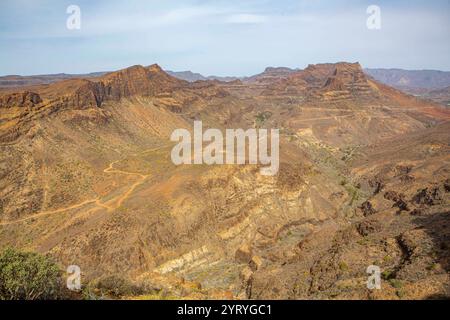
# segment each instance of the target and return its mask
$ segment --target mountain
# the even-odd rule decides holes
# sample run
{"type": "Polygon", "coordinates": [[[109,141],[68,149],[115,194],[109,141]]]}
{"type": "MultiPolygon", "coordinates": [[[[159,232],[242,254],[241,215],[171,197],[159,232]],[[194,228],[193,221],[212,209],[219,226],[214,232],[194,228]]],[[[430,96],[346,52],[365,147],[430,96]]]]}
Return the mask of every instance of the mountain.
{"type": "Polygon", "coordinates": [[[69,110],[88,109],[94,107],[101,107],[105,101],[119,101],[120,99],[138,95],[143,96],[152,96],[171,92],[178,87],[185,85],[183,81],[172,77],[167,74],[157,65],[152,65],[148,67],[135,66],[115,72],[108,73],[98,78],[84,79],[70,79],[46,85],[32,86],[33,93],[26,89],[21,93],[5,91],[0,97],[0,108],[8,109],[8,113],[3,117],[2,126],[11,130],[2,130],[0,137],[4,139],[13,138],[20,134],[20,130],[28,130],[32,123],[29,119],[62,110],[69,110]],[[19,124],[18,126],[10,126],[11,122],[19,124]]]}
{"type": "Polygon", "coordinates": [[[261,83],[273,81],[275,79],[285,78],[291,74],[292,73],[296,71],[296,70],[285,67],[267,67],[262,73],[243,79],[248,82],[261,82],[261,83]]]}
{"type": "Polygon", "coordinates": [[[368,68],[363,70],[375,79],[390,86],[393,86],[400,89],[408,88],[413,89],[437,89],[450,86],[450,72],[439,71],[435,70],[414,70],[392,69],[372,69],[368,68]]]}
{"type": "Polygon", "coordinates": [[[362,147],[351,155],[348,165],[354,180],[342,182],[356,187],[356,199],[366,192],[365,199],[355,210],[356,219],[344,226],[339,226],[333,222],[310,233],[294,246],[277,249],[277,257],[283,257],[283,268],[273,262],[268,262],[271,266],[253,274],[251,285],[252,299],[269,299],[314,297],[318,299],[396,299],[443,299],[449,295],[448,277],[450,254],[445,245],[449,242],[450,230],[448,226],[450,181],[446,172],[448,165],[440,166],[439,163],[448,163],[450,123],[446,122],[431,129],[386,139],[382,142],[362,147]],[[368,290],[366,286],[367,276],[365,272],[371,264],[379,267],[382,273],[381,290],[368,290]],[[430,153],[428,149],[432,144],[437,148],[430,153]],[[428,174],[435,177],[430,180],[428,174]]]}
{"type": "Polygon", "coordinates": [[[11,247],[48,254],[64,269],[73,263],[81,267],[83,284],[95,295],[110,284],[109,297],[133,298],[142,294],[140,298],[235,299],[271,298],[312,299],[381,299],[448,297],[450,230],[448,222],[449,207],[449,109],[404,93],[381,83],[366,75],[358,63],[343,62],[308,66],[303,70],[269,68],[257,79],[228,82],[210,80],[191,82],[172,77],[157,65],[132,67],[90,78],[70,79],[44,84],[3,89],[0,94],[0,248],[11,247]],[[173,130],[182,128],[192,132],[194,120],[202,120],[204,128],[280,129],[279,170],[275,176],[262,176],[259,165],[175,165],[171,159],[173,130]],[[365,285],[367,267],[373,263],[383,268],[383,291],[369,292],[365,285]],[[119,283],[131,283],[135,291],[123,290],[119,283]]]}
{"type": "Polygon", "coordinates": [[[190,71],[182,71],[176,72],[167,70],[166,72],[170,75],[172,76],[186,81],[193,82],[201,80],[204,81],[208,80],[208,78],[204,76],[199,73],[194,73],[190,71]]]}
{"type": "MultiPolygon", "coordinates": [[[[110,72],[92,72],[94,73],[82,74],[68,74],[62,73],[58,74],[38,75],[26,76],[14,75],[0,76],[0,91],[9,89],[7,88],[28,87],[36,85],[48,84],[64,80],[75,79],[88,79],[100,77],[110,72]]],[[[198,73],[194,73],[190,71],[172,71],[166,70],[165,72],[170,75],[181,80],[189,81],[189,82],[213,80],[228,82],[239,80],[239,77],[230,77],[210,76],[206,77],[198,73]]]]}
{"type": "Polygon", "coordinates": [[[406,93],[431,100],[447,107],[449,99],[448,88],[450,85],[450,72],[431,70],[413,70],[391,69],[364,69],[364,72],[376,80],[387,85],[398,89],[406,93]]]}
{"type": "Polygon", "coordinates": [[[213,76],[209,76],[205,77],[199,73],[194,73],[190,71],[181,71],[177,72],[171,71],[166,71],[168,74],[179,79],[185,80],[190,82],[201,81],[213,80],[225,82],[229,82],[238,80],[241,78],[235,77],[227,77],[213,76]]]}
{"type": "Polygon", "coordinates": [[[423,101],[402,92],[394,89],[374,80],[365,74],[359,63],[350,63],[343,62],[332,64],[324,64],[310,65],[303,70],[290,71],[282,73],[282,75],[277,77],[264,77],[265,88],[262,93],[265,95],[298,95],[310,103],[343,104],[391,104],[407,106],[417,106],[423,104],[423,101]]]}
{"type": "Polygon", "coordinates": [[[59,81],[64,80],[76,78],[93,78],[101,76],[107,72],[93,72],[95,73],[83,74],[67,74],[63,73],[59,74],[39,75],[31,76],[22,76],[16,75],[0,76],[0,88],[7,88],[23,86],[27,86],[44,84],[48,84],[59,81]]]}
{"type": "MultiPolygon", "coordinates": [[[[437,71],[433,70],[411,70],[395,69],[367,68],[363,71],[372,78],[377,81],[405,92],[411,94],[419,96],[424,96],[430,91],[441,89],[450,86],[450,72],[437,71]]],[[[249,82],[269,82],[274,79],[285,78],[292,73],[300,71],[297,69],[292,69],[284,67],[267,67],[262,73],[248,77],[236,77],[204,76],[199,73],[195,73],[191,71],[165,71],[170,75],[179,79],[191,82],[213,80],[228,82],[239,80],[249,82]]],[[[96,78],[104,75],[108,72],[95,72],[87,74],[54,74],[29,76],[9,75],[0,77],[0,90],[17,87],[28,87],[34,85],[48,84],[62,80],[75,79],[83,79],[96,78]]]]}

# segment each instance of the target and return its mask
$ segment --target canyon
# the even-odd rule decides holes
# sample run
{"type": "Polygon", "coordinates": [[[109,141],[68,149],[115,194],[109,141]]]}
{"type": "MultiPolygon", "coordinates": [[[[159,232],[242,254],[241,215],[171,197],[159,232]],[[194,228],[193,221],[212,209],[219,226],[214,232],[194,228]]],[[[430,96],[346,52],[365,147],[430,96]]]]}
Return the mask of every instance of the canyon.
{"type": "Polygon", "coordinates": [[[261,74],[242,79],[186,81],[170,75],[155,64],[43,83],[7,86],[0,89],[0,248],[11,246],[50,255],[64,268],[70,265],[80,265],[84,285],[109,276],[119,277],[146,288],[157,298],[220,299],[424,299],[449,297],[450,229],[450,110],[440,104],[401,92],[368,76],[359,63],[341,62],[311,65],[304,69],[269,68],[261,74]],[[193,134],[195,121],[202,121],[204,128],[231,129],[279,129],[279,169],[273,177],[261,174],[261,165],[206,165],[175,165],[170,158],[175,143],[169,138],[175,130],[182,128],[193,134]],[[383,274],[382,290],[368,290],[366,285],[368,265],[379,265],[383,274]]]}

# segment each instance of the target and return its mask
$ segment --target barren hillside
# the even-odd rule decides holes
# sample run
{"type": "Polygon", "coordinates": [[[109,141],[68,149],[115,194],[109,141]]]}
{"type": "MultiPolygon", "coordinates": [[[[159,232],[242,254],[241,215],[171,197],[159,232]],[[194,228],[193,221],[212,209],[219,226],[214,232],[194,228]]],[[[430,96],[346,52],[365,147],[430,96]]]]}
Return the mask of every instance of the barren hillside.
{"type": "Polygon", "coordinates": [[[0,96],[0,245],[31,249],[50,254],[62,265],[78,264],[87,282],[109,275],[120,275],[138,283],[147,283],[178,298],[378,298],[365,287],[365,269],[375,262],[386,271],[384,284],[390,288],[382,297],[424,298],[448,295],[449,199],[449,110],[405,94],[367,77],[358,63],[310,65],[306,70],[268,69],[263,77],[234,82],[206,81],[187,82],[170,76],[158,66],[136,66],[88,79],[70,79],[54,83],[4,90],[0,96]],[[262,176],[257,165],[174,165],[170,158],[170,134],[177,128],[192,128],[194,120],[202,120],[206,128],[280,128],[280,169],[276,177],[262,176]]]}

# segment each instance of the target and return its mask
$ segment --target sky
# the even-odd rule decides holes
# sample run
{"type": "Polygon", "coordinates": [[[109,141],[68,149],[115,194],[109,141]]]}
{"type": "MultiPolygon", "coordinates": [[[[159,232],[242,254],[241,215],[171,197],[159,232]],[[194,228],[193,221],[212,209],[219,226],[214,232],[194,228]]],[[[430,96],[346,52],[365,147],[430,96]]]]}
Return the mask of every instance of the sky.
{"type": "Polygon", "coordinates": [[[178,71],[189,70],[207,75],[247,76],[262,72],[267,66],[284,66],[294,68],[303,68],[310,64],[341,61],[360,62],[364,67],[377,68],[430,69],[450,71],[450,0],[379,0],[326,0],[207,0],[123,0],[0,0],[0,75],[15,74],[26,75],[60,73],[82,73],[116,70],[137,64],[146,65],[157,63],[164,69],[178,71]],[[369,29],[366,22],[371,15],[367,10],[371,4],[380,7],[381,29],[369,29]],[[71,4],[80,7],[80,29],[67,29],[67,21],[72,15],[66,10],[71,4]]]}

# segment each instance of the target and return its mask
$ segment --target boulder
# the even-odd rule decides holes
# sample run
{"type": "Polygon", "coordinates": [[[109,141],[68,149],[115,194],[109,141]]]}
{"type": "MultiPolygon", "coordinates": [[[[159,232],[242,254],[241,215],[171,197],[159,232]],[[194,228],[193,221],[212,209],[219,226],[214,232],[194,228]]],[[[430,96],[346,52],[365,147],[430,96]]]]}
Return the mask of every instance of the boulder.
{"type": "Polygon", "coordinates": [[[376,210],[375,210],[370,202],[371,201],[366,201],[359,207],[362,211],[364,216],[366,217],[372,215],[376,213],[376,210]]]}
{"type": "Polygon", "coordinates": [[[261,268],[262,264],[263,263],[261,258],[258,256],[253,256],[250,262],[249,263],[249,267],[250,267],[252,271],[256,271],[261,268]]]}
{"type": "Polygon", "coordinates": [[[248,264],[252,258],[252,249],[249,245],[245,244],[246,245],[242,245],[235,253],[235,260],[238,262],[248,264]]]}

